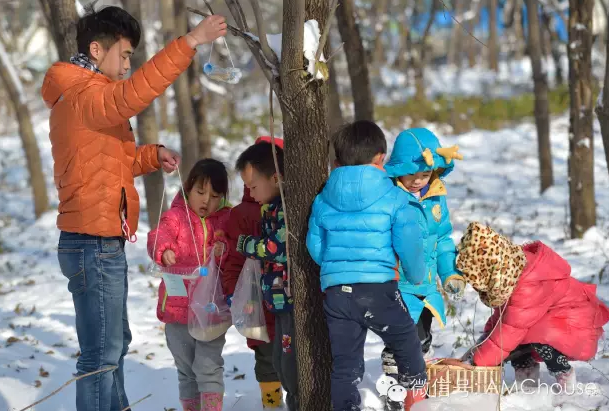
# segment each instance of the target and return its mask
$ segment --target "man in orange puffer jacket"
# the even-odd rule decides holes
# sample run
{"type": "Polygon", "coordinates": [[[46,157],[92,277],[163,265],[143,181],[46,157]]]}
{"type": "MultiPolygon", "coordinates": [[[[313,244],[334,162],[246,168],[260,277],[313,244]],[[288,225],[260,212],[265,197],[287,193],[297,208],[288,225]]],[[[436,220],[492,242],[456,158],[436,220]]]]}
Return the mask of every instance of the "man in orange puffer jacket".
{"type": "Polygon", "coordinates": [[[224,17],[213,16],[204,20],[186,35],[173,41],[146,63],[127,80],[122,79],[130,68],[130,57],[140,41],[141,31],[139,23],[125,11],[117,7],[107,7],[99,11],[90,11],[77,22],[78,54],[72,57],[69,63],[56,63],[47,71],[42,88],[43,99],[50,109],[50,137],[54,162],[54,177],[60,201],[57,225],[61,231],[58,248],[58,257],[61,270],[68,279],[68,289],[72,294],[76,316],[76,327],[81,353],[76,365],[79,376],[113,366],[112,370],[76,381],[76,410],[81,411],[119,411],[129,406],[124,390],[123,360],[131,340],[127,311],[127,265],[124,250],[125,239],[133,241],[139,218],[139,197],[134,185],[134,178],[162,168],[168,172],[173,171],[179,164],[179,154],[157,145],[136,146],[129,118],[143,111],[190,65],[197,45],[208,43],[227,33],[224,17]]]}

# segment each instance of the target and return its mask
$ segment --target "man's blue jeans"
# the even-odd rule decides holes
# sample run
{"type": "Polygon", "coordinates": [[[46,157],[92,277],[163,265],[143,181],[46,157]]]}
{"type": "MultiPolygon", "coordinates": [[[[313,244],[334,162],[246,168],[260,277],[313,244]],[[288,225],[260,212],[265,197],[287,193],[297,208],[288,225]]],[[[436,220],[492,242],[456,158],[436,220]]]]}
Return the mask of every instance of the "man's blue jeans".
{"type": "Polygon", "coordinates": [[[106,238],[65,232],[61,232],[58,247],[58,258],[62,274],[68,278],[68,289],[72,295],[75,310],[76,328],[81,354],[77,362],[77,374],[81,375],[113,367],[119,368],[86,377],[76,382],[76,410],[81,411],[120,411],[129,406],[124,387],[123,360],[128,351],[131,335],[127,315],[128,271],[124,247],[125,243],[124,239],[117,237],[106,238]]]}

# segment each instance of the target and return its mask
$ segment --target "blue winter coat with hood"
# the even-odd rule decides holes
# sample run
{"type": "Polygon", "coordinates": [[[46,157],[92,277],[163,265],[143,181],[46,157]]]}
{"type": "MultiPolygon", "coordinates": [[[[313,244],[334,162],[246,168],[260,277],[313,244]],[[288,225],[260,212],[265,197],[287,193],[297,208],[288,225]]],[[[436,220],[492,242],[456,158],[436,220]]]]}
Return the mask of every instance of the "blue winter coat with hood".
{"type": "MultiPolygon", "coordinates": [[[[406,194],[409,207],[416,212],[416,220],[423,234],[422,239],[426,268],[423,283],[414,283],[408,279],[408,267],[400,265],[400,275],[399,288],[415,323],[417,323],[424,308],[428,308],[443,328],[446,322],[444,301],[437,282],[438,275],[442,288],[454,276],[462,277],[456,268],[456,247],[451,237],[452,229],[449,212],[446,201],[446,189],[442,179],[454,169],[454,158],[460,158],[457,146],[442,148],[437,137],[429,129],[416,128],[406,130],[398,135],[390,158],[385,167],[387,173],[406,194]],[[427,187],[421,191],[419,198],[407,191],[397,177],[433,170],[432,177],[427,187]],[[425,297],[422,301],[419,297],[425,297]]],[[[416,241],[413,237],[410,241],[416,241]]]]}
{"type": "Polygon", "coordinates": [[[404,277],[410,282],[415,284],[421,281],[425,273],[425,264],[423,258],[423,245],[420,225],[416,223],[418,211],[408,206],[408,194],[396,186],[383,169],[372,165],[338,167],[333,170],[325,186],[313,203],[307,238],[307,246],[310,254],[316,263],[321,266],[321,285],[322,291],[329,287],[359,283],[383,283],[399,279],[397,254],[405,270],[404,277]]]}

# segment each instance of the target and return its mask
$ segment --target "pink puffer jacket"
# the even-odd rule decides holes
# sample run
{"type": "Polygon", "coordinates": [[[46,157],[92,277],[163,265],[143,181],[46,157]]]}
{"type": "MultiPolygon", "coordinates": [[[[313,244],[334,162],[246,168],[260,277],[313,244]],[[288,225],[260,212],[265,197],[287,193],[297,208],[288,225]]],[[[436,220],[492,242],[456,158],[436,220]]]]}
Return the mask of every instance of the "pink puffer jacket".
{"type": "MultiPolygon", "coordinates": [[[[167,250],[172,250],[176,256],[176,263],[171,269],[195,269],[198,265],[197,252],[202,265],[208,260],[213,252],[213,247],[216,242],[224,243],[225,247],[221,257],[216,257],[216,263],[222,268],[227,255],[227,245],[224,235],[224,231],[230,215],[231,207],[225,206],[202,220],[193,210],[188,207],[182,195],[178,193],[172,203],[171,208],[162,215],[159,226],[148,234],[148,254],[157,264],[162,266],[162,255],[167,250]],[[189,214],[194,234],[194,243],[188,216],[189,214]],[[158,235],[155,248],[155,239],[158,230],[158,235]]],[[[187,297],[168,296],[164,282],[161,282],[159,289],[159,298],[157,308],[157,318],[164,323],[174,323],[187,324],[189,302],[187,297]]],[[[188,291],[191,284],[191,280],[186,280],[185,284],[188,291]]]]}
{"type": "Polygon", "coordinates": [[[501,313],[497,308],[485,326],[485,332],[490,332],[490,337],[475,351],[474,364],[482,366],[498,365],[512,351],[521,344],[538,343],[550,345],[572,360],[589,360],[595,356],[599,339],[603,332],[603,325],[609,321],[609,308],[596,297],[596,285],[583,283],[571,277],[571,269],[568,263],[551,249],[539,241],[525,246],[524,250],[527,258],[527,263],[510,298],[506,304],[500,324],[495,327],[501,313]]]}

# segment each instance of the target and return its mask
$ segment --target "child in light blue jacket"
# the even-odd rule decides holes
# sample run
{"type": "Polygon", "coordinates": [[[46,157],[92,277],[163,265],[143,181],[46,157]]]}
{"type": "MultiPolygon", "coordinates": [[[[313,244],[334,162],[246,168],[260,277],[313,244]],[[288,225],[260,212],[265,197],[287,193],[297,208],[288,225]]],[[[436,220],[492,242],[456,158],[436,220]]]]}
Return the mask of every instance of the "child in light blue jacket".
{"type": "MultiPolygon", "coordinates": [[[[417,221],[423,233],[422,242],[426,266],[424,280],[420,283],[415,284],[408,280],[407,266],[400,265],[399,289],[413,319],[416,324],[425,358],[433,356],[431,328],[433,317],[439,322],[442,328],[446,322],[444,301],[437,282],[439,277],[442,289],[448,294],[460,299],[465,288],[465,282],[456,268],[456,247],[451,237],[452,227],[446,200],[446,188],[442,180],[453,170],[455,159],[462,159],[457,146],[442,148],[437,137],[430,130],[423,128],[412,128],[404,131],[398,135],[390,158],[385,167],[388,174],[406,194],[409,207],[417,212],[417,221]]],[[[383,352],[383,367],[385,373],[392,375],[397,372],[391,351],[388,346],[383,352]]]]}
{"type": "Polygon", "coordinates": [[[425,274],[424,252],[420,226],[417,222],[417,211],[408,205],[408,194],[394,184],[382,167],[386,151],[386,137],[377,125],[368,121],[358,121],[343,127],[332,138],[338,166],[331,174],[324,188],[314,201],[310,218],[307,245],[310,255],[321,268],[321,287],[325,294],[324,309],[326,316],[333,358],[331,391],[333,411],[358,411],[361,400],[357,387],[364,374],[364,345],[368,328],[379,336],[395,355],[397,371],[392,393],[404,393],[403,398],[395,395],[387,399],[386,410],[404,410],[404,400],[412,402],[424,398],[423,386],[426,379],[425,366],[415,325],[407,310],[398,288],[398,256],[405,270],[404,274],[411,283],[419,283],[425,274]]]}

